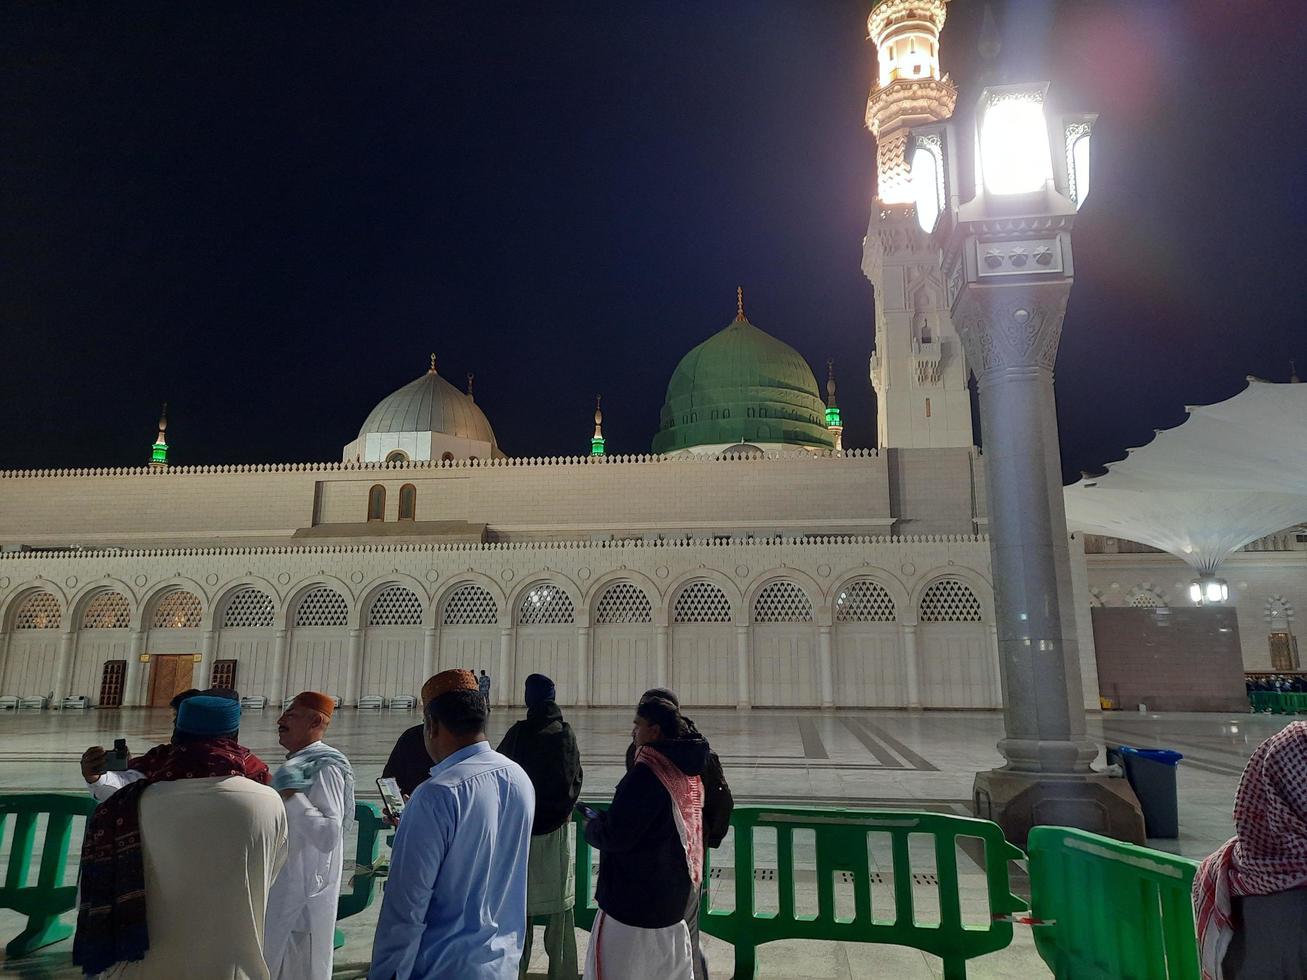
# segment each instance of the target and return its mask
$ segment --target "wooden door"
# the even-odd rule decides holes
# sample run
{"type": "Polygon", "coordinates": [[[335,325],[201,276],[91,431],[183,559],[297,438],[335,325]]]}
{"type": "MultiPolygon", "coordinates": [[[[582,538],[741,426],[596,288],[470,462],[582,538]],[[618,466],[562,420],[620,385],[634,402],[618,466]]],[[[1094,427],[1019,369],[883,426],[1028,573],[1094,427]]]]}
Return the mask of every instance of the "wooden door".
{"type": "Polygon", "coordinates": [[[151,707],[167,707],[175,695],[191,688],[194,665],[194,655],[156,655],[151,658],[151,677],[148,702],[151,707]]]}
{"type": "Polygon", "coordinates": [[[111,660],[104,663],[102,679],[98,703],[100,707],[116,707],[122,705],[126,660],[111,660]]]}
{"type": "Polygon", "coordinates": [[[1276,671],[1293,671],[1298,669],[1298,664],[1294,639],[1288,632],[1274,632],[1269,635],[1269,639],[1272,667],[1276,671]]]}

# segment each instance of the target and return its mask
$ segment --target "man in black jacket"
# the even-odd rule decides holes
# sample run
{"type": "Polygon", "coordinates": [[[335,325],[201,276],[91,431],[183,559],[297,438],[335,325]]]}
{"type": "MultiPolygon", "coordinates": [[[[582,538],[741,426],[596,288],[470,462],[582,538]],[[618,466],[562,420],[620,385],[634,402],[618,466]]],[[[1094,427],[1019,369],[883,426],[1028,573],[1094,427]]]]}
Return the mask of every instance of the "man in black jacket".
{"type": "Polygon", "coordinates": [[[689,933],[683,918],[691,894],[701,884],[703,864],[703,790],[700,776],[707,762],[708,744],[687,728],[675,704],[663,697],[642,699],[633,724],[634,764],[617,786],[610,809],[586,821],[585,839],[601,853],[596,899],[600,910],[592,930],[585,975],[588,980],[601,976],[635,980],[691,980],[693,970],[689,933]]]}
{"type": "Polygon", "coordinates": [[[532,674],[525,680],[526,719],[513,724],[502,740],[497,751],[519,764],[529,776],[537,795],[528,866],[527,931],[518,976],[526,977],[532,943],[531,917],[545,916],[545,945],[549,961],[548,980],[576,980],[578,973],[574,918],[574,863],[568,825],[582,786],[583,773],[576,740],[557,703],[554,683],[544,674],[532,674]]]}
{"type": "MultiPolygon", "coordinates": [[[[701,778],[704,792],[703,817],[704,844],[706,848],[718,848],[727,834],[734,801],[717,753],[709,745],[707,759],[701,778]]],[[[708,980],[706,957],[701,951],[699,921],[701,901],[706,890],[706,878],[699,888],[692,890],[685,913],[685,921],[690,935],[694,969],[694,980],[708,980]]],[[[679,709],[679,699],[675,693],[665,688],[653,688],[642,694],[641,701],[660,698],[668,701],[679,709]]],[[[681,719],[690,737],[703,738],[691,719],[682,715],[681,719]]],[[[626,751],[626,768],[630,771],[638,747],[634,739],[626,751]]]]}

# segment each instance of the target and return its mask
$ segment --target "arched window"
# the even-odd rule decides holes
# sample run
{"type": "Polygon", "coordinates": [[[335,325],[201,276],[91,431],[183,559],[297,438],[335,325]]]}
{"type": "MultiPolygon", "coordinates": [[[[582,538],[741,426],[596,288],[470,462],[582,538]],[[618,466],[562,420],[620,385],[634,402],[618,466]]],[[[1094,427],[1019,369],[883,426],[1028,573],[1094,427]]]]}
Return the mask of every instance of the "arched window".
{"type": "Polygon", "coordinates": [[[520,608],[519,623],[524,626],[569,624],[573,622],[574,611],[571,599],[561,588],[549,583],[545,583],[532,588],[523,599],[520,608]]]}
{"type": "Polygon", "coordinates": [[[367,518],[368,522],[385,520],[385,507],[386,491],[383,485],[377,484],[370,489],[368,499],[367,518]]]}
{"type": "Polygon", "coordinates": [[[410,590],[398,584],[386,588],[375,597],[369,609],[368,618],[368,626],[419,626],[422,621],[422,607],[419,598],[410,590]]]}
{"type": "Polygon", "coordinates": [[[416,487],[411,484],[406,484],[401,487],[399,494],[398,517],[400,521],[411,521],[415,520],[416,498],[416,487]]]}
{"type": "Polygon", "coordinates": [[[151,624],[154,629],[197,629],[201,623],[201,602],[197,596],[187,591],[178,589],[168,592],[158,601],[151,624]]]}
{"type": "Polygon", "coordinates": [[[754,606],[754,621],[760,623],[808,623],[813,621],[813,611],[811,602],[802,588],[793,582],[783,580],[766,585],[757,597],[754,606]]]}
{"type": "Polygon", "coordinates": [[[608,588],[597,603],[595,617],[596,625],[627,624],[633,623],[647,624],[652,622],[652,607],[650,601],[641,588],[629,582],[618,582],[608,588]]]}
{"type": "Polygon", "coordinates": [[[127,598],[117,591],[106,591],[95,595],[87,605],[83,615],[82,629],[121,629],[128,628],[130,624],[130,610],[127,598]]]}
{"type": "Polygon", "coordinates": [[[690,582],[678,595],[674,605],[673,616],[673,623],[729,623],[731,619],[731,609],[728,597],[714,584],[707,581],[699,580],[690,582]]]}
{"type": "Polygon", "coordinates": [[[498,619],[497,604],[490,593],[476,585],[470,584],[460,587],[450,594],[445,603],[442,619],[443,625],[494,625],[498,619]]]}
{"type": "Polygon", "coordinates": [[[321,586],[311,590],[304,595],[295,610],[294,627],[331,627],[346,626],[348,618],[348,607],[346,601],[342,595],[329,587],[321,586]]]}
{"type": "Polygon", "coordinates": [[[850,583],[838,593],[835,602],[835,622],[840,623],[863,622],[875,622],[892,623],[896,618],[896,612],[893,600],[889,593],[880,585],[867,579],[859,579],[850,583]]]}
{"type": "Polygon", "coordinates": [[[387,454],[384,461],[388,464],[407,463],[410,457],[403,450],[394,450],[387,454]]]}
{"type": "Polygon", "coordinates": [[[943,578],[933,583],[922,596],[919,606],[919,618],[924,623],[957,622],[981,622],[983,618],[980,600],[966,584],[956,578],[943,578]]]}
{"type": "Polygon", "coordinates": [[[56,629],[60,628],[62,611],[59,601],[53,594],[43,591],[38,591],[30,594],[16,612],[14,622],[14,630],[56,629]]]}
{"type": "Polygon", "coordinates": [[[222,628],[268,628],[274,625],[275,606],[271,596],[256,588],[247,587],[232,595],[228,601],[222,617],[222,628]]]}

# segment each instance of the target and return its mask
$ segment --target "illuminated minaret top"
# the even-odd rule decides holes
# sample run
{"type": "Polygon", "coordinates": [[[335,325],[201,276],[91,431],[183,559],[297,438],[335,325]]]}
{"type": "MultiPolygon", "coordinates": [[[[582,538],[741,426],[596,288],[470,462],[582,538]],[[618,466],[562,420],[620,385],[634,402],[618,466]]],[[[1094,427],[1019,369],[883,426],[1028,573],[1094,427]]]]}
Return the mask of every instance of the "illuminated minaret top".
{"type": "Polygon", "coordinates": [[[905,155],[908,131],[914,125],[942,121],[952,115],[957,95],[956,87],[940,70],[939,37],[945,21],[947,0],[883,0],[875,5],[868,19],[869,36],[876,46],[878,62],[877,82],[867,101],[866,123],[877,139],[878,199],[887,205],[912,202],[909,178],[909,162],[905,155]]]}

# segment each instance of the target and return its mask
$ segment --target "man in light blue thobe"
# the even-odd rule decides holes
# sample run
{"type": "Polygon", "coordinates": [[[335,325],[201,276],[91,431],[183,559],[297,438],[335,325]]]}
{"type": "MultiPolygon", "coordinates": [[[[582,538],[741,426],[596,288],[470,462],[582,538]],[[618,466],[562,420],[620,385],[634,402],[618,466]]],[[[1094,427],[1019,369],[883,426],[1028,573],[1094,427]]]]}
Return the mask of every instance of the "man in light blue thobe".
{"type": "Polygon", "coordinates": [[[535,799],[531,781],[518,765],[492,749],[485,738],[486,704],[470,671],[452,670],[435,677],[437,693],[424,708],[424,739],[436,766],[414,792],[400,818],[374,944],[369,980],[516,980],[525,937],[527,873],[535,799]]]}

